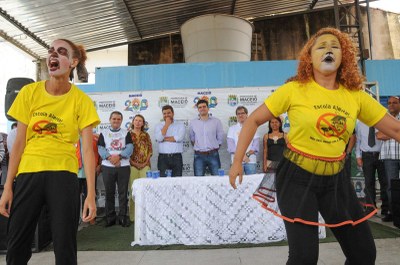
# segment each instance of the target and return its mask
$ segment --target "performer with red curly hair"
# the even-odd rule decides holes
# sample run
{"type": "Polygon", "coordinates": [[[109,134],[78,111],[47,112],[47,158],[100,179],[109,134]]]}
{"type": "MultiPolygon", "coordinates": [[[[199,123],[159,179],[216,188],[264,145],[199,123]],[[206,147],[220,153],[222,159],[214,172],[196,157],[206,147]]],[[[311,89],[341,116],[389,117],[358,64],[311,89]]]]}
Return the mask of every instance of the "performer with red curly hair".
{"type": "Polygon", "coordinates": [[[287,112],[292,127],[287,135],[288,141],[283,158],[277,168],[275,181],[271,187],[263,187],[271,193],[265,195],[265,199],[262,203],[265,208],[284,220],[289,247],[289,258],[287,264],[318,264],[318,226],[322,225],[330,228],[338,241],[346,257],[346,264],[375,264],[376,248],[370,229],[366,220],[376,213],[376,209],[365,216],[350,180],[343,171],[346,153],[345,147],[358,119],[369,126],[373,126],[400,142],[400,122],[391,117],[383,106],[361,89],[364,78],[360,73],[356,61],[356,51],[348,35],[333,28],[322,28],[306,44],[301,52],[296,76],[292,77],[269,97],[249,117],[242,128],[233,163],[229,174],[231,187],[236,188],[236,180],[239,175],[239,184],[242,180],[242,171],[241,160],[258,126],[283,113],[287,112]],[[279,209],[269,206],[271,199],[277,198],[279,209]],[[318,212],[323,218],[325,222],[319,223],[318,212]]]}

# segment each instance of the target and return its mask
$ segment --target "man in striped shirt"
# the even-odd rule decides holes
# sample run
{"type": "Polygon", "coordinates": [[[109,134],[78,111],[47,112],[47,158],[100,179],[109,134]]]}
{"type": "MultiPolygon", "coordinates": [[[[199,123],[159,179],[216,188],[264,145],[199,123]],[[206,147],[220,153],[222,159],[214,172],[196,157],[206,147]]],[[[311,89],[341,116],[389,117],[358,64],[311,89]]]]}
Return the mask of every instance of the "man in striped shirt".
{"type": "MultiPolygon", "coordinates": [[[[387,185],[387,192],[389,200],[389,214],[382,219],[382,221],[387,222],[393,221],[392,208],[391,179],[399,179],[400,161],[400,143],[389,137],[378,131],[376,138],[383,141],[380,154],[380,158],[384,163],[386,173],[387,185]]],[[[399,97],[395,96],[391,96],[388,100],[388,110],[391,115],[396,119],[400,120],[400,101],[399,97]]]]}

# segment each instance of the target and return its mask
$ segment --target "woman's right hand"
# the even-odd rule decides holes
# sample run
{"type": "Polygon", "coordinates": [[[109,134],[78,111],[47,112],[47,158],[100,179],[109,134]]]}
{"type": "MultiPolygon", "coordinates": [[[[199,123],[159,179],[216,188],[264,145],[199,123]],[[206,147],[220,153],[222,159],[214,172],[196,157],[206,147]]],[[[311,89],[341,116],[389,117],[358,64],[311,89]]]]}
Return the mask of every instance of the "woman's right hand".
{"type": "Polygon", "coordinates": [[[264,160],[263,167],[263,172],[266,173],[268,169],[268,164],[269,166],[268,160],[264,160]]]}
{"type": "Polygon", "coordinates": [[[229,179],[231,186],[235,189],[237,188],[236,184],[236,180],[238,176],[239,178],[239,184],[241,184],[243,179],[243,167],[241,162],[233,162],[229,172],[229,179]]]}
{"type": "Polygon", "coordinates": [[[0,214],[8,218],[10,214],[10,211],[13,199],[13,194],[12,189],[4,189],[3,193],[0,200],[0,214]]]}
{"type": "Polygon", "coordinates": [[[145,163],[135,163],[135,167],[139,170],[143,169],[145,167],[145,163]]]}

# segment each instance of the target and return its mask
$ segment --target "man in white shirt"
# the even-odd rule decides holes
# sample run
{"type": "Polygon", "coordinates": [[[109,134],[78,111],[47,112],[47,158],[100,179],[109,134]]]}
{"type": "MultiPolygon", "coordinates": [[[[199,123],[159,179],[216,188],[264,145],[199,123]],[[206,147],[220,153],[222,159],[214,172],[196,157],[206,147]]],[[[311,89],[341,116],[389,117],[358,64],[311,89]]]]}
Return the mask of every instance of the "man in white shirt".
{"type": "MultiPolygon", "coordinates": [[[[248,111],[246,107],[242,106],[238,106],[236,109],[237,124],[234,125],[229,128],[227,136],[227,141],[228,151],[231,155],[231,164],[233,161],[234,155],[236,151],[236,148],[240,132],[242,128],[243,123],[244,123],[248,116],[248,111]]],[[[247,175],[256,173],[257,163],[257,156],[259,149],[259,137],[256,133],[255,135],[250,145],[249,145],[243,158],[243,169],[245,174],[247,175]]]]}
{"type": "Polygon", "coordinates": [[[129,159],[133,151],[132,139],[130,133],[125,129],[121,127],[123,116],[121,112],[117,111],[113,111],[110,115],[110,128],[101,133],[98,140],[98,150],[102,160],[102,166],[103,180],[106,192],[106,201],[105,205],[106,215],[106,222],[105,226],[108,227],[116,224],[117,218],[115,208],[115,188],[117,183],[119,206],[118,221],[121,226],[126,227],[130,226],[128,215],[127,217],[128,210],[127,201],[128,186],[130,175],[130,166],[129,159]]]}
{"type": "Polygon", "coordinates": [[[159,153],[157,166],[161,177],[166,177],[166,170],[172,170],[172,177],[178,176],[182,176],[183,159],[182,158],[183,146],[183,142],[185,135],[185,127],[182,122],[178,122],[174,120],[174,111],[173,107],[169,105],[162,106],[162,112],[164,121],[158,124],[155,128],[155,137],[158,144],[158,151],[159,153]]]}
{"type": "MultiPolygon", "coordinates": [[[[391,192],[392,194],[391,181],[393,179],[399,179],[400,163],[400,143],[396,141],[396,140],[385,135],[381,132],[377,132],[377,138],[383,141],[380,154],[380,159],[382,159],[384,164],[385,168],[387,183],[387,191],[389,199],[389,212],[387,216],[382,219],[382,221],[387,222],[393,221],[392,208],[392,199],[391,192]]],[[[400,120],[400,100],[398,96],[391,96],[388,100],[388,110],[391,115],[396,119],[400,120]]]]}
{"type": "Polygon", "coordinates": [[[375,175],[378,174],[378,178],[380,185],[380,197],[382,202],[381,209],[381,214],[384,218],[388,214],[389,208],[387,190],[387,182],[385,174],[385,170],[383,162],[379,158],[382,142],[376,138],[375,128],[369,127],[358,120],[356,127],[356,139],[355,152],[358,166],[362,168],[365,180],[365,191],[366,195],[376,207],[376,179],[375,175]],[[373,136],[373,140],[369,139],[373,136]]]}

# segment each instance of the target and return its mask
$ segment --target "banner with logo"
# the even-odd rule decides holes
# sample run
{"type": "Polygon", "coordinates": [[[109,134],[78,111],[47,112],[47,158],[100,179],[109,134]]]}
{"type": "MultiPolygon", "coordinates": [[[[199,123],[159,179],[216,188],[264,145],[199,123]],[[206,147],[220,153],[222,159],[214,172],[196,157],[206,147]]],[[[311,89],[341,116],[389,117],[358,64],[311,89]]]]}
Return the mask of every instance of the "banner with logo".
{"type": "MultiPolygon", "coordinates": [[[[204,99],[208,101],[211,115],[220,119],[223,125],[225,136],[224,141],[219,152],[222,166],[226,175],[230,167],[230,155],[227,151],[226,136],[229,127],[236,123],[236,118],[235,111],[238,106],[244,106],[248,109],[249,114],[261,104],[277,87],[244,87],[242,88],[200,89],[191,89],[147,91],[130,93],[126,92],[94,93],[88,94],[93,100],[101,120],[101,124],[95,129],[98,133],[109,127],[109,116],[112,111],[117,110],[123,114],[123,121],[122,126],[129,129],[132,119],[136,114],[140,114],[144,116],[146,120],[145,128],[152,139],[154,153],[151,160],[152,170],[156,170],[158,153],[158,146],[154,139],[154,129],[157,124],[162,121],[162,114],[161,110],[162,106],[169,104],[174,108],[174,119],[184,123],[187,129],[184,143],[183,162],[183,175],[189,176],[193,175],[193,149],[189,139],[188,129],[191,120],[198,117],[198,112],[196,106],[197,100],[204,99]]],[[[260,137],[260,147],[258,157],[258,170],[260,173],[262,166],[262,154],[263,150],[262,141],[262,137],[269,130],[266,123],[257,130],[257,133],[260,137]]],[[[288,119],[284,115],[284,130],[288,132],[289,126],[288,119]]]]}

